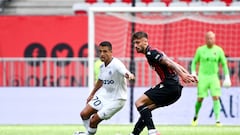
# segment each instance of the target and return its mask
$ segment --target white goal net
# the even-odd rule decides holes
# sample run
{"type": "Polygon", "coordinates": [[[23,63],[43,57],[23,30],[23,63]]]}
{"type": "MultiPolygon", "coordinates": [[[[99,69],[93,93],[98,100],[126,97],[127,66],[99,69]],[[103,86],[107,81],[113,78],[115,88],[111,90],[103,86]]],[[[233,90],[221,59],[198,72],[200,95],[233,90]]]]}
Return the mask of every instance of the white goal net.
{"type": "MultiPolygon", "coordinates": [[[[204,44],[205,40],[204,36],[207,31],[213,31],[216,33],[217,43],[222,46],[226,54],[231,58],[240,57],[240,8],[234,7],[225,7],[221,8],[215,7],[169,7],[154,8],[144,7],[109,7],[107,8],[91,7],[88,10],[88,28],[89,56],[88,60],[89,66],[89,76],[88,80],[89,88],[92,89],[94,77],[93,71],[95,54],[94,53],[94,44],[98,45],[101,41],[108,40],[113,44],[113,55],[123,59],[126,63],[126,67],[129,63],[131,54],[131,35],[133,31],[146,31],[149,35],[149,41],[150,45],[163,51],[170,57],[174,59],[187,68],[194,54],[197,47],[204,44]]],[[[134,53],[134,61],[136,62],[135,69],[136,79],[135,86],[150,86],[159,82],[159,78],[150,70],[144,58],[145,56],[134,53]]],[[[236,70],[239,70],[239,66],[235,65],[236,70]]]]}

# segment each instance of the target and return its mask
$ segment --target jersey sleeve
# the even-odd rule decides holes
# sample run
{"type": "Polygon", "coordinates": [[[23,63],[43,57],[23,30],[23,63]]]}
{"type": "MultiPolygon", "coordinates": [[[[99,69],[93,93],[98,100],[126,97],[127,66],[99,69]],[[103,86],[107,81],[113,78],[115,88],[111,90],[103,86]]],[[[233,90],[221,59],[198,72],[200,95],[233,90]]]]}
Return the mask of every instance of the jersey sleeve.
{"type": "Polygon", "coordinates": [[[118,60],[116,65],[115,65],[119,73],[123,75],[124,77],[126,73],[130,73],[130,72],[123,63],[119,60],[118,60]]]}
{"type": "Polygon", "coordinates": [[[225,75],[229,75],[229,71],[228,67],[227,62],[224,51],[222,51],[224,50],[220,48],[220,63],[222,64],[223,70],[225,75]]]}
{"type": "Polygon", "coordinates": [[[191,73],[196,72],[196,66],[200,59],[200,49],[199,48],[197,49],[191,64],[191,73]]]}

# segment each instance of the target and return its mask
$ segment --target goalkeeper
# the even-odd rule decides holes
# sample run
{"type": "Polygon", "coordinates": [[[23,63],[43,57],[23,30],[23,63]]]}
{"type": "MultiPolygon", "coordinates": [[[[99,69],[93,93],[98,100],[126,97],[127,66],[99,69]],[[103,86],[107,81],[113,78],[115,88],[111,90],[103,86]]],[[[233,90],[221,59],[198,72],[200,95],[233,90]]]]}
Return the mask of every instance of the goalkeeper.
{"type": "Polygon", "coordinates": [[[225,76],[225,80],[223,82],[223,86],[228,87],[232,86],[231,85],[230,77],[226,59],[223,49],[215,44],[215,35],[212,31],[208,31],[205,36],[206,40],[206,44],[202,46],[200,46],[197,50],[191,65],[191,71],[193,75],[196,75],[196,65],[199,64],[198,70],[198,77],[199,81],[197,85],[197,100],[195,106],[195,114],[192,123],[193,127],[197,125],[198,116],[202,103],[203,99],[208,96],[208,91],[211,95],[213,100],[213,109],[215,117],[216,122],[216,126],[221,126],[220,119],[220,100],[221,92],[219,74],[218,76],[219,68],[219,64],[221,64],[223,68],[225,76]]]}

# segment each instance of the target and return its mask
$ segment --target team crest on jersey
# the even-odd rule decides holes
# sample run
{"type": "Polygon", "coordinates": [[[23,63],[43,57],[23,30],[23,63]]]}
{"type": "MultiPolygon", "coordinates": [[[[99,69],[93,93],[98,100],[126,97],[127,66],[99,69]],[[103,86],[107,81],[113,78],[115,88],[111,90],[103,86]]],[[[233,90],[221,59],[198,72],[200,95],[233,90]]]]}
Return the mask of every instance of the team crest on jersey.
{"type": "Polygon", "coordinates": [[[156,61],[160,56],[160,54],[157,54],[155,57],[156,61]]]}
{"type": "Polygon", "coordinates": [[[148,50],[147,55],[151,55],[151,52],[149,51],[148,50]]]}
{"type": "Polygon", "coordinates": [[[109,75],[112,75],[112,71],[109,71],[109,75]]]}

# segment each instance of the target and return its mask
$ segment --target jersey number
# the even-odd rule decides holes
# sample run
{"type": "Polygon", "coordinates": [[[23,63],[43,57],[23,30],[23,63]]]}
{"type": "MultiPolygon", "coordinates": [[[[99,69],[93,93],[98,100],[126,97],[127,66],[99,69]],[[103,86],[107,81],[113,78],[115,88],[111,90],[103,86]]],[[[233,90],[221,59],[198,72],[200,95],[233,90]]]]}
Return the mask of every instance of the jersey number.
{"type": "Polygon", "coordinates": [[[104,80],[103,83],[106,84],[113,84],[115,82],[112,80],[104,80]]]}
{"type": "Polygon", "coordinates": [[[94,106],[97,106],[101,104],[101,100],[96,96],[93,100],[93,102],[94,106]]]}

